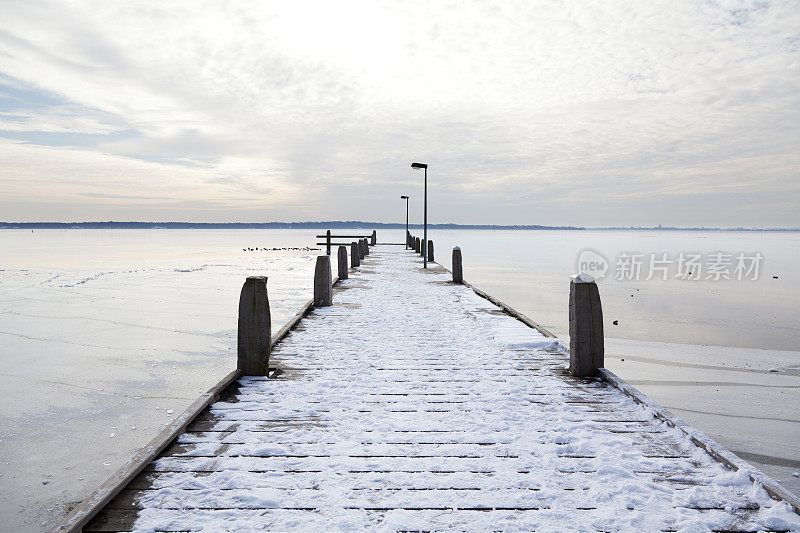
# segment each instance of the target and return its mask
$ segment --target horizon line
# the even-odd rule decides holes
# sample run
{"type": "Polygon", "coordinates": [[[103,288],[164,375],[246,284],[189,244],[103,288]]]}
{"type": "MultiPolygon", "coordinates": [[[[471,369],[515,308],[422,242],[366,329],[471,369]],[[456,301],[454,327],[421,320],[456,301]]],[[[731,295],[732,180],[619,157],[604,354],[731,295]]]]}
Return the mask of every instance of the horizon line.
{"type": "MultiPolygon", "coordinates": [[[[407,225],[403,223],[335,220],[328,221],[272,222],[219,222],[151,221],[92,221],[70,222],[0,222],[0,229],[52,229],[56,228],[77,229],[125,229],[129,228],[152,229],[220,229],[237,227],[254,229],[259,228],[288,229],[319,228],[330,226],[341,228],[350,227],[381,227],[391,229],[403,229],[407,225]]],[[[767,227],[671,226],[599,226],[593,227],[565,225],[515,224],[472,224],[450,223],[429,223],[428,228],[447,229],[497,229],[520,230],[641,230],[664,231],[748,231],[791,232],[800,231],[800,228],[788,227],[767,227]]],[[[408,224],[408,228],[421,229],[424,225],[418,224],[408,224]]]]}

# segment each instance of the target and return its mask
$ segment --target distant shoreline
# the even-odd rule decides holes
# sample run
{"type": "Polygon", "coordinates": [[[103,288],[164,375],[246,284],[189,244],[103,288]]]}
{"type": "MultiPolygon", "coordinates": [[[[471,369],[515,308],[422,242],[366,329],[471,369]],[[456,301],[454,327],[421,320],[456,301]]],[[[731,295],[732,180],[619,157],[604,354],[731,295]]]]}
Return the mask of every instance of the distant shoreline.
{"type": "MultiPolygon", "coordinates": [[[[406,224],[356,221],[288,222],[240,223],[164,222],[124,222],[108,221],[106,222],[0,222],[0,229],[329,229],[352,228],[377,229],[404,229],[406,224]]],[[[428,224],[429,229],[501,230],[607,230],[622,231],[626,230],[643,231],[723,231],[746,232],[799,232],[800,228],[749,228],[695,227],[670,227],[662,226],[648,227],[644,226],[612,227],[551,226],[539,225],[504,225],[443,223],[445,224],[428,224]]],[[[408,228],[421,229],[422,224],[409,224],[408,228]]]]}

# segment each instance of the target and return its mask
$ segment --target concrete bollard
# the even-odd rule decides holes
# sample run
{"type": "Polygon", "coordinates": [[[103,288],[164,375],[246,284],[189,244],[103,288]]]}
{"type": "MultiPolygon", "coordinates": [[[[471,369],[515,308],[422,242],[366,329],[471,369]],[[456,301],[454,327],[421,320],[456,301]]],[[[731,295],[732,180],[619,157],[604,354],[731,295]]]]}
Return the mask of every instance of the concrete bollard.
{"type": "Polygon", "coordinates": [[[314,280],[314,307],[332,306],[332,280],[330,256],[325,255],[317,257],[314,280]]]}
{"type": "Polygon", "coordinates": [[[267,290],[267,277],[247,277],[240,294],[238,317],[237,369],[250,376],[267,376],[269,358],[271,347],[271,318],[267,290]]]}
{"type": "Polygon", "coordinates": [[[454,247],[452,253],[452,270],[453,282],[459,284],[463,283],[462,256],[460,247],[454,247]]]}
{"type": "Polygon", "coordinates": [[[373,230],[371,237],[371,245],[374,246],[377,244],[377,237],[376,230],[373,230]]]}
{"type": "Polygon", "coordinates": [[[360,265],[360,255],[361,257],[359,246],[357,242],[353,241],[351,244],[351,249],[350,253],[351,259],[351,267],[355,268],[360,265]]]}
{"type": "Polygon", "coordinates": [[[369,242],[367,238],[365,238],[363,239],[364,247],[364,255],[367,256],[370,254],[369,247],[369,242]]]}
{"type": "Polygon", "coordinates": [[[348,279],[348,259],[346,247],[343,245],[338,246],[338,276],[340,280],[348,279]]]}
{"type": "Polygon", "coordinates": [[[430,262],[435,262],[434,253],[434,247],[433,242],[432,240],[428,240],[427,253],[427,260],[430,262]]]}
{"type": "Polygon", "coordinates": [[[583,273],[571,276],[569,304],[570,363],[569,370],[575,377],[588,377],[597,375],[597,369],[604,367],[604,341],[602,307],[597,286],[593,278],[587,274],[583,273]]]}

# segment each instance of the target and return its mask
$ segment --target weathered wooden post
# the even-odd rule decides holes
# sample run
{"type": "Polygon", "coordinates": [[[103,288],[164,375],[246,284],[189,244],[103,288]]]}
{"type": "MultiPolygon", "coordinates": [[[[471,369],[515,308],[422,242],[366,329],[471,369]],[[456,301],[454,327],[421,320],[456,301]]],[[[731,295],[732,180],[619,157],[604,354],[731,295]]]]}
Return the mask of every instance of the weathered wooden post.
{"type": "Polygon", "coordinates": [[[331,231],[327,229],[326,234],[326,253],[327,255],[331,255],[331,231]]]}
{"type": "Polygon", "coordinates": [[[325,255],[317,257],[314,280],[314,307],[332,306],[332,280],[330,256],[325,255]]]}
{"type": "Polygon", "coordinates": [[[596,376],[598,368],[604,367],[604,341],[602,309],[598,289],[594,279],[588,274],[583,273],[571,276],[569,303],[570,364],[569,369],[574,376],[581,377],[596,376]]]}
{"type": "Polygon", "coordinates": [[[348,260],[346,247],[343,245],[338,246],[338,276],[340,280],[348,279],[348,260]]]}
{"type": "Polygon", "coordinates": [[[420,239],[417,237],[415,237],[414,240],[414,249],[416,253],[420,253],[420,239]]]}
{"type": "Polygon", "coordinates": [[[364,260],[366,256],[364,249],[365,245],[363,239],[359,239],[358,244],[359,249],[360,261],[364,260]]]}
{"type": "Polygon", "coordinates": [[[434,256],[434,247],[433,242],[432,240],[428,240],[427,252],[427,256],[428,262],[433,262],[435,261],[434,256]]]}
{"type": "Polygon", "coordinates": [[[460,247],[457,246],[453,248],[452,255],[452,270],[453,282],[459,284],[463,283],[462,256],[460,247]]]}
{"type": "Polygon", "coordinates": [[[243,285],[240,295],[238,315],[238,328],[237,367],[244,375],[255,376],[267,376],[269,358],[271,346],[271,318],[267,290],[267,277],[248,277],[243,285]]]}
{"type": "Polygon", "coordinates": [[[363,238],[365,239],[362,239],[363,243],[364,255],[367,256],[370,254],[369,248],[369,244],[367,238],[363,238]]]}
{"type": "Polygon", "coordinates": [[[360,258],[361,254],[359,248],[358,242],[353,241],[351,244],[351,249],[350,253],[351,259],[351,267],[355,268],[360,265],[360,258]]]}
{"type": "Polygon", "coordinates": [[[407,247],[411,247],[412,243],[411,242],[411,236],[410,232],[407,232],[406,235],[406,245],[407,247]]]}
{"type": "Polygon", "coordinates": [[[371,237],[371,245],[374,246],[377,244],[377,237],[376,230],[373,230],[371,237]]]}

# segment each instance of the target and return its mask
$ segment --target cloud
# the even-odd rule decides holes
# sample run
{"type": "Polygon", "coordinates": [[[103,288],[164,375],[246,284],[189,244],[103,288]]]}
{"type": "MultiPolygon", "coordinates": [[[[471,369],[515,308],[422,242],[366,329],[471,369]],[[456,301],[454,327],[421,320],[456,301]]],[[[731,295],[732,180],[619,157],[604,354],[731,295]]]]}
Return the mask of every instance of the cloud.
{"type": "MultiPolygon", "coordinates": [[[[800,215],[778,207],[774,191],[798,194],[800,95],[798,52],[800,12],[792,2],[730,2],[509,2],[457,5],[416,2],[294,2],[289,5],[252,2],[80,3],[31,2],[0,5],[5,29],[0,30],[0,102],[11,102],[0,116],[0,137],[16,140],[0,145],[14,160],[0,170],[0,200],[19,197],[12,190],[24,174],[32,208],[19,213],[36,213],[36,205],[84,202],[87,183],[112,195],[129,196],[126,179],[141,189],[135,203],[116,202],[121,218],[141,218],[163,208],[162,220],[202,212],[182,210],[161,198],[190,197],[197,208],[205,201],[230,220],[356,218],[387,220],[400,193],[419,197],[420,179],[407,168],[411,160],[428,160],[437,219],[464,222],[583,224],[681,224],[670,218],[678,202],[703,204],[702,224],[800,224],[800,215]],[[758,207],[737,212],[730,207],[759,196],[758,207]],[[269,207],[261,211],[249,207],[258,201],[269,207]]],[[[98,196],[95,202],[74,209],[92,218],[102,204],[98,196]]]]}
{"type": "Polygon", "coordinates": [[[125,124],[119,123],[116,117],[79,106],[69,105],[55,105],[37,109],[22,109],[6,112],[0,112],[0,130],[16,132],[75,133],[83,134],[104,135],[124,131],[126,128],[125,124]]]}

